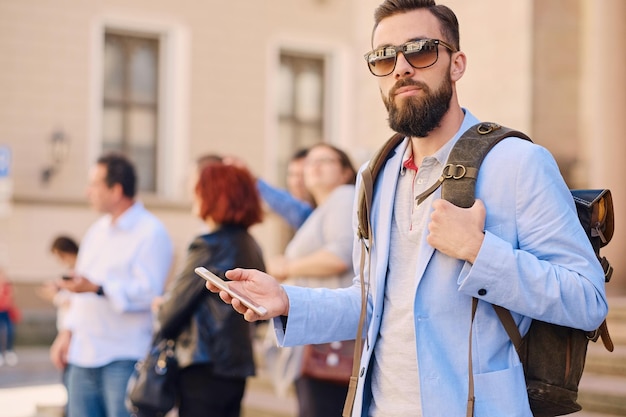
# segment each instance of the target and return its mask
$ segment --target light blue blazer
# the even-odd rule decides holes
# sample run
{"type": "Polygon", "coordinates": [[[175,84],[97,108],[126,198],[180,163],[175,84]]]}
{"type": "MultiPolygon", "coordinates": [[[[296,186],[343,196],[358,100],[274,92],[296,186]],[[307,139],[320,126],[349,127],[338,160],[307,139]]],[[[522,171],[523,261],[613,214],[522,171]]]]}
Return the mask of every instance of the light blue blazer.
{"type": "MultiPolygon", "coordinates": [[[[494,147],[482,164],[476,187],[476,196],[484,202],[487,212],[484,241],[474,265],[447,256],[433,249],[423,237],[416,271],[418,283],[414,305],[414,319],[423,417],[465,417],[468,387],[468,352],[472,297],[480,299],[473,327],[472,350],[475,391],[475,417],[532,417],[527,398],[523,370],[516,352],[491,305],[496,304],[511,310],[522,334],[527,331],[532,318],[591,331],[597,328],[607,314],[603,272],[579,222],[571,195],[552,156],[543,147],[515,138],[507,138],[494,147]]],[[[354,338],[359,318],[361,299],[358,273],[360,246],[355,240],[354,264],[357,276],[352,287],[335,290],[285,287],[290,301],[290,310],[286,330],[275,320],[275,328],[280,345],[287,346],[354,338]]],[[[385,282],[389,257],[390,231],[395,191],[406,138],[380,173],[375,188],[372,212],[373,241],[371,245],[371,283],[368,294],[368,316],[367,335],[360,364],[361,369],[353,416],[367,416],[371,395],[369,368],[381,321],[385,282]]],[[[478,120],[466,111],[465,119],[453,141],[478,120]]]]}

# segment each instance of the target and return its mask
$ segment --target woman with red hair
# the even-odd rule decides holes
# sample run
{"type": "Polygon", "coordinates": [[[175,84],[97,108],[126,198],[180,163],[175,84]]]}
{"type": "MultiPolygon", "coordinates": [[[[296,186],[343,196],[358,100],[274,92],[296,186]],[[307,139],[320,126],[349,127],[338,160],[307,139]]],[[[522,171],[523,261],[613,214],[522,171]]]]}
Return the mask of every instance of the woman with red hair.
{"type": "Polygon", "coordinates": [[[224,272],[235,267],[265,269],[262,252],[256,241],[248,232],[249,227],[262,221],[262,208],[255,181],[246,169],[215,162],[203,166],[195,186],[193,213],[203,220],[209,231],[194,239],[190,245],[184,268],[172,283],[158,312],[158,336],[176,340],[176,355],[181,369],[178,382],[179,417],[196,417],[212,415],[226,417],[239,417],[247,377],[254,375],[255,369],[253,360],[252,331],[248,322],[228,305],[222,302],[217,295],[206,290],[205,281],[193,272],[196,267],[202,266],[224,279],[224,272]]]}

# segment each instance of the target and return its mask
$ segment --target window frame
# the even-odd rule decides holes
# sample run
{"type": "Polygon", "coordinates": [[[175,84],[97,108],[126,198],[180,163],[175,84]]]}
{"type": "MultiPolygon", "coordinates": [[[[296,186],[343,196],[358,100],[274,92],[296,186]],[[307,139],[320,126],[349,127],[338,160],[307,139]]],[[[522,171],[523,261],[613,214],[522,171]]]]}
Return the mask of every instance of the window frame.
{"type": "Polygon", "coordinates": [[[189,128],[187,119],[189,91],[189,37],[188,30],[172,23],[118,16],[105,16],[95,21],[92,31],[91,44],[92,57],[90,110],[89,141],[86,169],[97,160],[103,149],[102,127],[103,105],[103,70],[105,39],[105,33],[125,34],[155,39],[159,42],[157,118],[156,136],[157,142],[155,183],[155,192],[141,192],[143,198],[154,201],[175,201],[185,199],[184,187],[187,162],[189,158],[190,143],[188,134],[189,128]]]}
{"type": "MultiPolygon", "coordinates": [[[[141,192],[156,192],[160,168],[158,164],[160,154],[158,125],[159,119],[159,81],[161,77],[159,61],[160,49],[160,40],[148,33],[127,33],[106,29],[104,34],[106,46],[108,38],[123,56],[121,71],[122,75],[121,96],[107,97],[103,81],[103,97],[102,106],[104,115],[108,109],[119,112],[121,119],[121,134],[119,146],[124,153],[131,152],[136,144],[131,137],[131,127],[130,123],[133,112],[140,110],[147,111],[154,119],[151,124],[152,130],[150,148],[150,160],[152,175],[147,184],[152,188],[141,192]],[[142,44],[148,47],[157,59],[154,63],[154,68],[156,77],[152,86],[154,95],[149,101],[138,100],[136,97],[132,97],[133,86],[131,82],[132,78],[129,56],[130,51],[142,44]]],[[[101,139],[103,149],[107,145],[117,145],[108,141],[103,132],[101,139]]],[[[146,181],[138,165],[139,184],[146,181]]]]}
{"type": "MultiPolygon", "coordinates": [[[[279,64],[282,70],[283,61],[288,63],[287,67],[291,70],[291,75],[297,76],[303,74],[303,67],[307,66],[306,61],[318,61],[314,64],[321,63],[321,96],[319,120],[306,120],[296,113],[295,105],[299,100],[296,78],[291,79],[290,89],[292,106],[287,114],[282,113],[280,103],[276,102],[276,116],[278,133],[275,137],[279,146],[288,145],[289,149],[281,151],[288,153],[276,155],[279,159],[277,165],[281,172],[285,172],[290,158],[293,153],[305,147],[313,145],[318,142],[308,143],[311,139],[321,142],[327,141],[325,132],[328,121],[326,117],[326,108],[327,104],[326,95],[328,91],[326,76],[328,60],[327,56],[315,54],[289,51],[282,49],[279,53],[279,64]],[[286,126],[290,128],[294,142],[285,143],[280,132],[286,126]],[[304,133],[308,130],[319,131],[318,137],[313,139],[304,133]]],[[[283,77],[279,74],[276,87],[280,88],[279,81],[283,77]]],[[[285,186],[284,177],[280,183],[285,186]]],[[[280,97],[280,93],[275,96],[280,97]]]]}
{"type": "Polygon", "coordinates": [[[279,74],[282,54],[307,57],[324,58],[323,78],[324,82],[323,99],[322,130],[323,141],[347,149],[350,137],[348,131],[351,124],[353,111],[351,109],[355,104],[352,99],[352,84],[347,77],[351,70],[349,49],[346,45],[333,40],[315,39],[304,39],[297,36],[287,36],[268,40],[267,53],[268,68],[266,82],[266,93],[265,172],[264,177],[274,184],[284,184],[285,171],[280,168],[286,161],[278,161],[280,153],[277,140],[279,129],[279,108],[276,96],[278,90],[279,74]]]}

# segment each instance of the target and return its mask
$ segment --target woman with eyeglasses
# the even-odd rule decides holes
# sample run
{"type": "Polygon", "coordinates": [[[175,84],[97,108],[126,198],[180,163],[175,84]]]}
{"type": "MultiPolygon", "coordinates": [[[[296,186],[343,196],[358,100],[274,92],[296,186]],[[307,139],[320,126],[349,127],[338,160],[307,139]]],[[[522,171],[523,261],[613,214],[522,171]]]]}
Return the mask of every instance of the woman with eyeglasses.
{"type": "MultiPolygon", "coordinates": [[[[304,165],[304,182],[316,205],[312,213],[297,231],[287,246],[284,254],[268,261],[268,273],[287,284],[310,287],[340,288],[350,286],[353,275],[351,269],[353,235],[351,224],[356,172],[349,158],[345,152],[329,144],[321,143],[309,148],[304,165]]],[[[303,346],[290,348],[270,349],[266,356],[269,371],[279,394],[284,393],[294,382],[299,406],[299,417],[337,417],[341,416],[348,385],[329,382],[301,375],[303,346]]]]}

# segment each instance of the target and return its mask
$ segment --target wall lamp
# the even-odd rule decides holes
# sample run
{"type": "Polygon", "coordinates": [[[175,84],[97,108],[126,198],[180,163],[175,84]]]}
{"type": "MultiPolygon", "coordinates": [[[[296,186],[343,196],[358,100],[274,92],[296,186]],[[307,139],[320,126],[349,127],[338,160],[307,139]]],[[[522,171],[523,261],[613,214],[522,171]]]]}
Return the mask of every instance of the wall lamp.
{"type": "Polygon", "coordinates": [[[69,140],[63,131],[59,130],[53,132],[49,140],[48,144],[51,157],[51,163],[41,171],[41,182],[46,185],[50,182],[51,178],[59,171],[61,166],[65,161],[69,152],[69,140]]]}

